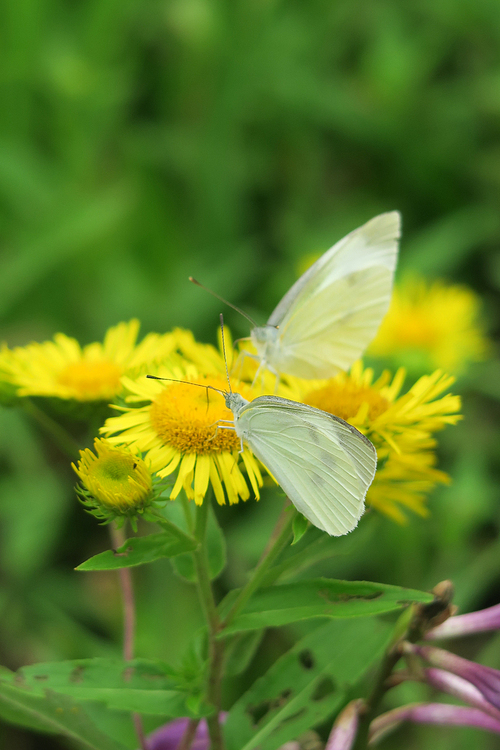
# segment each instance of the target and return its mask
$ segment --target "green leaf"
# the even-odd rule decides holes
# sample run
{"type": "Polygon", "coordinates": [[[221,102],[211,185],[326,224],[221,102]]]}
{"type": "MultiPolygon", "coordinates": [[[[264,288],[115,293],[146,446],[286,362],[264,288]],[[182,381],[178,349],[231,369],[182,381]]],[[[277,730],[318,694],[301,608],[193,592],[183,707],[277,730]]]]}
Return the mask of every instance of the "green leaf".
{"type": "MultiPolygon", "coordinates": [[[[206,540],[210,578],[214,579],[221,573],[225,566],[226,562],[226,545],[224,536],[216,518],[212,507],[210,506],[208,512],[208,517],[206,535],[206,540]]],[[[179,575],[191,582],[196,582],[196,575],[192,555],[187,554],[176,557],[172,562],[179,575]]]]}
{"type": "Polygon", "coordinates": [[[317,617],[365,617],[399,609],[414,601],[421,602],[430,602],[433,598],[431,594],[390,585],[367,582],[352,582],[321,578],[263,588],[256,592],[242,611],[224,631],[221,637],[240,631],[279,626],[300,620],[317,617]]]}
{"type": "Polygon", "coordinates": [[[300,641],[274,664],[268,672],[257,680],[251,687],[233,706],[229,714],[224,730],[228,750],[275,750],[283,744],[323,721],[335,711],[345,699],[345,694],[359,679],[375,660],[379,659],[391,639],[392,625],[372,618],[361,618],[352,620],[335,620],[319,627],[300,641]]]}
{"type": "Polygon", "coordinates": [[[318,562],[334,557],[351,555],[359,548],[368,544],[376,531],[376,525],[371,518],[369,523],[363,523],[356,530],[356,534],[352,534],[341,537],[333,537],[311,526],[295,548],[292,544],[283,554],[282,561],[268,572],[264,581],[265,585],[270,585],[280,578],[294,576],[299,572],[307,569],[318,562]]]}
{"type": "Polygon", "coordinates": [[[80,705],[67,695],[61,695],[50,690],[44,689],[42,694],[37,694],[32,691],[22,687],[9,685],[0,680],[0,706],[2,710],[2,717],[21,725],[40,730],[63,735],[69,739],[77,742],[89,750],[126,750],[125,746],[112,739],[98,729],[93,723],[80,705]]]}
{"type": "MultiPolygon", "coordinates": [[[[164,663],[139,659],[128,662],[110,659],[82,659],[62,662],[39,664],[21,668],[16,674],[0,675],[0,684],[8,684],[29,689],[31,693],[43,696],[47,689],[68,695],[79,701],[100,701],[106,704],[109,708],[171,717],[192,716],[193,712],[188,706],[187,700],[192,696],[186,687],[180,688],[176,673],[164,663]]],[[[207,712],[202,704],[193,715],[200,716],[207,712]]]]}
{"type": "Polygon", "coordinates": [[[265,631],[264,630],[248,631],[237,634],[226,647],[226,663],[225,672],[227,676],[235,676],[241,673],[247,668],[254,656],[262,640],[265,631]]]}
{"type": "Polygon", "coordinates": [[[128,540],[117,550],[108,550],[96,555],[79,565],[75,570],[84,571],[91,571],[115,569],[136,566],[152,562],[161,558],[173,557],[196,549],[197,543],[186,536],[182,539],[162,532],[143,537],[134,537],[128,540]]]}
{"type": "Polygon", "coordinates": [[[306,532],[309,526],[309,522],[301,513],[297,513],[294,518],[292,527],[294,536],[292,543],[292,546],[298,543],[303,536],[306,532]]]}

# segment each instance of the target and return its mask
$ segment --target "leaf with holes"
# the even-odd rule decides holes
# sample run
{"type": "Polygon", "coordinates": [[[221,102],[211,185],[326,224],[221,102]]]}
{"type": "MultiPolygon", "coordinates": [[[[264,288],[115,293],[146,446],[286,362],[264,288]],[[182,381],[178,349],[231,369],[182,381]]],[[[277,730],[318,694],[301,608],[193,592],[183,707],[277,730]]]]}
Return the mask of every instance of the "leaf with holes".
{"type": "Polygon", "coordinates": [[[189,699],[195,694],[186,688],[180,689],[175,672],[164,663],[139,659],[129,662],[118,660],[96,658],[34,665],[21,668],[17,673],[5,674],[0,675],[0,685],[9,684],[28,689],[33,694],[43,696],[47,689],[68,695],[79,701],[101,701],[110,708],[172,717],[191,716],[202,716],[206,712],[203,704],[194,714],[190,707],[192,703],[189,699]]]}
{"type": "Polygon", "coordinates": [[[261,589],[254,594],[242,611],[224,631],[222,637],[239,631],[281,626],[296,621],[317,617],[340,618],[364,617],[400,609],[413,602],[430,602],[434,597],[429,593],[383,584],[359,581],[353,582],[322,578],[299,581],[295,583],[278,585],[261,589]]]}
{"type": "Polygon", "coordinates": [[[333,620],[319,627],[300,641],[287,653],[278,660],[265,675],[258,679],[244,695],[235,703],[230,712],[224,730],[228,750],[274,750],[325,720],[341,705],[348,690],[382,654],[390,641],[392,630],[391,625],[372,618],[333,620]]]}

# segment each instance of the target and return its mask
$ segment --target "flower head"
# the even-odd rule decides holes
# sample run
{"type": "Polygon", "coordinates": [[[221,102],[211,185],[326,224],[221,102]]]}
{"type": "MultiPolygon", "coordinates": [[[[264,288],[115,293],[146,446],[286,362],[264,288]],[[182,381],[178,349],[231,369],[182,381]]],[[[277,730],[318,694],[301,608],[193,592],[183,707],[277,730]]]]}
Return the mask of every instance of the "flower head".
{"type": "Polygon", "coordinates": [[[93,515],[106,522],[126,517],[131,518],[141,514],[152,505],[154,500],[153,485],[151,473],[143,459],[127,449],[113,447],[106,440],[96,439],[94,445],[95,453],[88,449],[80,451],[80,459],[77,466],[72,465],[81,482],[81,486],[77,488],[80,499],[93,515]]]}
{"type": "MultiPolygon", "coordinates": [[[[214,347],[198,346],[192,342],[194,348],[190,362],[179,356],[174,356],[158,369],[158,376],[168,379],[164,382],[143,377],[137,379],[123,378],[122,382],[126,390],[125,407],[120,407],[121,415],[107,419],[102,431],[114,445],[128,445],[147,454],[152,470],[163,478],[177,471],[177,478],[170,496],[174,500],[183,488],[188,498],[201,505],[210,484],[218,502],[224,504],[226,494],[230,504],[250,498],[249,482],[258,500],[262,479],[259,466],[248,448],[244,448],[241,457],[246,474],[242,473],[239,461],[240,441],[234,430],[221,428],[217,423],[233,421],[232,413],[226,406],[222,392],[227,386],[223,359],[214,347]],[[206,368],[202,368],[204,350],[209,352],[206,368]],[[169,382],[168,378],[187,382],[169,382]],[[196,353],[199,365],[193,364],[196,353]]],[[[233,382],[233,388],[250,401],[255,395],[251,387],[244,383],[233,382]]]]}
{"type": "Polygon", "coordinates": [[[342,418],[354,426],[368,437],[377,449],[378,469],[367,495],[367,503],[399,522],[405,522],[402,506],[426,516],[425,497],[437,483],[448,483],[448,476],[435,468],[436,458],[434,450],[436,443],[434,433],[459,420],[460,398],[448,393],[443,395],[453,382],[452,378],[438,371],[429,376],[421,377],[406,394],[401,395],[406,372],[401,368],[392,379],[387,370],[376,381],[370,368],[364,369],[360,362],[356,362],[349,373],[340,373],[330,380],[313,382],[287,378],[292,397],[342,418]]]}
{"type": "Polygon", "coordinates": [[[126,323],[122,322],[107,331],[103,343],[95,342],[82,348],[76,340],[61,333],[56,334],[53,340],[42,343],[33,343],[11,350],[5,347],[0,354],[0,376],[17,389],[18,396],[40,396],[80,402],[109,402],[120,392],[120,380],[123,374],[140,372],[147,364],[157,361],[171,352],[176,344],[172,334],[163,335],[149,334],[140,344],[135,345],[140,325],[136,319],[126,323]]]}
{"type": "Polygon", "coordinates": [[[439,281],[429,282],[422,278],[414,277],[394,290],[390,308],[369,350],[372,355],[390,358],[406,365],[410,369],[421,372],[436,367],[455,374],[464,371],[469,363],[485,359],[489,346],[480,317],[480,299],[469,287],[439,281]]]}

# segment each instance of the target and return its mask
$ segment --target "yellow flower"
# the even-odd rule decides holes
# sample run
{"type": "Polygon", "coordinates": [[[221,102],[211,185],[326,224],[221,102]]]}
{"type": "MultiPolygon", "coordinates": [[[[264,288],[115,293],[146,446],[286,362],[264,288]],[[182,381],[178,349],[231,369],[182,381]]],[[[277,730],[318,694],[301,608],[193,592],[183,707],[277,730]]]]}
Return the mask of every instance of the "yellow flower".
{"type": "Polygon", "coordinates": [[[439,281],[429,282],[422,278],[414,277],[394,291],[389,311],[369,349],[369,354],[382,357],[389,357],[420,371],[436,367],[452,373],[462,373],[469,363],[482,360],[487,356],[489,344],[480,321],[480,299],[469,287],[439,281]]]}
{"type": "Polygon", "coordinates": [[[400,506],[406,507],[421,515],[427,515],[425,500],[430,490],[438,483],[448,483],[448,476],[435,468],[436,459],[434,451],[436,444],[434,433],[459,420],[460,398],[451,394],[444,394],[455,380],[438,370],[429,376],[421,377],[405,395],[400,395],[406,372],[401,368],[392,379],[387,371],[375,382],[371,368],[363,369],[361,362],[356,362],[349,373],[340,373],[331,380],[314,382],[288,378],[288,384],[296,399],[345,419],[366,435],[376,447],[379,462],[376,475],[367,495],[367,503],[400,522],[407,520],[400,506]]]}
{"type": "Polygon", "coordinates": [[[175,346],[175,337],[171,334],[149,334],[140,344],[135,345],[140,325],[136,319],[127,323],[123,322],[107,331],[103,343],[95,342],[82,348],[76,340],[61,333],[55,335],[53,341],[34,343],[11,350],[5,347],[0,354],[0,367],[1,377],[17,388],[17,396],[38,396],[85,402],[111,401],[120,391],[120,380],[123,374],[140,372],[147,365],[157,361],[171,352],[175,346]]]}
{"type": "Polygon", "coordinates": [[[89,449],[81,451],[78,466],[72,465],[83,486],[77,490],[81,500],[94,515],[102,520],[109,521],[118,516],[134,516],[142,512],[153,503],[153,487],[151,473],[143,459],[129,450],[114,447],[105,440],[96,439],[94,444],[95,454],[89,449]]]}
{"type": "MultiPolygon", "coordinates": [[[[240,499],[247,500],[250,495],[247,479],[257,499],[262,481],[260,468],[247,446],[240,455],[240,441],[233,430],[217,427],[217,422],[233,420],[232,413],[225,405],[223,396],[211,389],[228,390],[223,359],[214,347],[197,344],[189,333],[185,331],[185,345],[190,347],[191,362],[175,354],[158,369],[156,375],[190,382],[187,384],[141,378],[134,379],[123,377],[122,382],[126,390],[126,407],[115,407],[123,413],[108,419],[101,431],[115,445],[128,445],[146,454],[152,470],[165,478],[177,470],[177,477],[170,496],[174,500],[183,488],[188,498],[201,505],[210,484],[220,505],[225,504],[225,493],[231,505],[240,499]],[[246,479],[240,468],[240,456],[246,473],[246,479]]],[[[233,380],[232,388],[250,401],[256,395],[250,386],[233,380]]]]}

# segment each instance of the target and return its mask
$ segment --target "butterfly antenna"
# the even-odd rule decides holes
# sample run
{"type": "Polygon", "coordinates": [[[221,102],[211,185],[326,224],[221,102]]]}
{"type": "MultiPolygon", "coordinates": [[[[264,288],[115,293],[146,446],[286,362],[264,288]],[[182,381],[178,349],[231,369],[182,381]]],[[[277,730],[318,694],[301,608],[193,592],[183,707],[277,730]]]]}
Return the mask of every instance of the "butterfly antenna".
{"type": "Polygon", "coordinates": [[[223,352],[225,366],[227,379],[229,387],[229,392],[232,393],[232,390],[229,375],[226,353],[224,333],[224,326],[223,315],[221,312],[220,317],[221,332],[223,352]]]}
{"type": "Polygon", "coordinates": [[[257,327],[257,323],[246,313],[235,305],[223,298],[219,295],[195,279],[190,275],[189,281],[203,289],[219,300],[233,309],[243,316],[255,327],[257,327]]]}
{"type": "MultiPolygon", "coordinates": [[[[213,390],[224,396],[224,392],[212,386],[195,383],[189,381],[177,380],[178,379],[160,377],[149,374],[145,376],[150,379],[154,379],[156,380],[174,382],[183,384],[187,384],[192,386],[206,388],[208,393],[208,389],[213,390]]],[[[227,370],[227,364],[226,367],[227,370]]]]}

